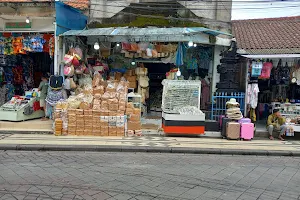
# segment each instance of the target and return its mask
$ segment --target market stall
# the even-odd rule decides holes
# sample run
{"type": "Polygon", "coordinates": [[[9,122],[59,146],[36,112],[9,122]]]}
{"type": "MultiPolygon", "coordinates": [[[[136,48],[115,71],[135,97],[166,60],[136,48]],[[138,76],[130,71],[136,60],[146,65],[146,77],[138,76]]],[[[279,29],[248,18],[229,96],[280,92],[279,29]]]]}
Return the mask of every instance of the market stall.
{"type": "Polygon", "coordinates": [[[194,134],[198,135],[200,134],[204,134],[205,128],[205,115],[200,109],[201,83],[200,81],[180,80],[164,80],[163,84],[164,86],[162,104],[162,128],[166,134],[187,134],[189,135],[194,134]]]}
{"type": "Polygon", "coordinates": [[[269,114],[271,114],[275,108],[280,110],[283,116],[291,121],[294,131],[298,132],[300,131],[298,118],[300,117],[299,109],[300,95],[299,91],[300,87],[300,78],[298,74],[300,66],[299,54],[290,55],[250,55],[244,57],[249,57],[247,60],[248,71],[247,90],[247,95],[246,100],[248,107],[249,115],[252,121],[264,125],[269,114]]]}
{"type": "MultiPolygon", "coordinates": [[[[6,105],[10,105],[15,100],[14,96],[24,98],[26,92],[38,87],[41,81],[42,74],[50,73],[52,68],[53,62],[52,58],[54,53],[54,38],[53,34],[45,33],[10,33],[1,33],[0,38],[0,90],[2,91],[0,94],[0,106],[8,102],[6,105]]],[[[20,120],[29,119],[33,117],[24,117],[24,119],[17,117],[20,120]]],[[[12,118],[1,117],[5,120],[14,119],[12,118]]],[[[17,113],[14,113],[13,116],[21,116],[17,113]]],[[[34,101],[38,101],[37,97],[34,101]]],[[[10,112],[14,112],[11,109],[10,112]]]]}
{"type": "Polygon", "coordinates": [[[205,116],[200,110],[200,98],[205,102],[209,102],[209,77],[212,73],[212,50],[210,36],[215,37],[223,33],[201,28],[122,28],[106,28],[74,31],[69,31],[63,34],[63,50],[65,54],[61,67],[61,73],[64,77],[64,88],[69,96],[63,109],[55,107],[56,117],[56,130],[57,135],[69,133],[79,135],[95,132],[103,127],[104,131],[98,132],[97,135],[115,135],[114,126],[117,117],[123,117],[124,123],[119,125],[130,135],[141,135],[141,113],[145,114],[154,107],[156,111],[161,111],[163,87],[162,81],[166,79],[171,80],[182,80],[186,79],[197,80],[197,100],[196,111],[199,115],[194,123],[201,122],[197,130],[200,134],[204,132],[204,125],[205,116]],[[205,80],[205,94],[201,94],[201,84],[205,80]],[[98,118],[105,119],[108,124],[103,122],[95,124],[98,118]],[[92,129],[91,122],[93,118],[95,122],[92,129]],[[121,92],[116,88],[123,85],[121,92]],[[80,105],[84,102],[88,102],[86,106],[80,105]],[[116,107],[107,107],[107,103],[116,107]],[[75,106],[74,102],[82,102],[75,106]],[[75,118],[73,113],[78,113],[75,118]]]}

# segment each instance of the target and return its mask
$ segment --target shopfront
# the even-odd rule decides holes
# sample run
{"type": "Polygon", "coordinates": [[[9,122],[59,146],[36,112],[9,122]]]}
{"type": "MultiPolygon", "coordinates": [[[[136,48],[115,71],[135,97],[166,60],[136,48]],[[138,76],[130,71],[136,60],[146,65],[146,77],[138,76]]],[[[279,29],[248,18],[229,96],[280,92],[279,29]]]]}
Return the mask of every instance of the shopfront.
{"type": "Polygon", "coordinates": [[[294,124],[294,130],[298,132],[300,131],[299,125],[300,109],[300,84],[299,80],[300,56],[299,54],[283,54],[279,55],[245,55],[248,68],[248,75],[246,93],[247,110],[252,121],[257,123],[260,128],[265,126],[268,115],[272,113],[274,109],[279,109],[282,115],[286,118],[290,118],[292,123],[294,124]]]}
{"type": "Polygon", "coordinates": [[[0,82],[1,86],[0,103],[1,108],[0,119],[2,120],[15,121],[20,121],[42,117],[43,113],[40,109],[38,105],[33,106],[38,97],[30,99],[28,95],[36,91],[41,81],[41,77],[44,75],[53,73],[54,69],[54,64],[53,60],[55,48],[53,19],[49,18],[43,19],[36,17],[28,18],[16,17],[16,20],[2,20],[0,24],[2,31],[0,34],[0,69],[1,73],[0,82]],[[27,107],[33,108],[37,110],[26,109],[27,107]]]}
{"type": "MultiPolygon", "coordinates": [[[[205,116],[201,110],[209,109],[207,106],[210,100],[211,90],[210,84],[214,71],[214,47],[220,45],[217,35],[227,34],[203,28],[103,28],[101,29],[95,29],[79,31],[69,31],[63,34],[63,48],[66,55],[60,69],[66,80],[70,80],[72,84],[69,88],[69,94],[78,95],[83,92],[85,83],[92,83],[95,78],[95,73],[101,75],[101,80],[106,81],[106,89],[103,94],[103,89],[101,85],[93,88],[93,99],[99,98],[97,94],[105,95],[111,81],[120,83],[124,80],[128,81],[126,93],[128,92],[127,98],[118,101],[108,100],[114,104],[118,105],[119,109],[106,107],[106,99],[101,98],[101,104],[97,101],[89,102],[94,109],[99,108],[104,116],[120,116],[132,112],[128,109],[123,110],[124,100],[126,101],[126,105],[131,102],[139,111],[139,115],[143,114],[146,118],[149,117],[157,116],[161,124],[162,111],[164,98],[164,92],[166,85],[173,85],[163,83],[163,79],[183,81],[182,84],[188,86],[198,85],[194,90],[186,88],[179,94],[177,94],[177,102],[182,101],[182,106],[194,106],[203,117],[199,119],[202,123],[199,133],[204,133],[204,126],[205,116]],[[66,61],[74,51],[80,54],[80,65],[66,65],[66,61]],[[185,98],[190,100],[183,102],[180,96],[181,94],[185,94],[185,98]],[[129,102],[129,98],[133,98],[133,100],[129,102]],[[188,99],[190,95],[192,99],[188,99]],[[214,42],[212,38],[216,39],[214,42]]],[[[134,112],[133,118],[129,118],[127,129],[136,131],[142,128],[137,122],[142,123],[140,117],[136,117],[134,112]]],[[[189,126],[195,123],[192,118],[185,123],[189,126]]],[[[180,107],[176,102],[174,94],[172,100],[167,98],[170,104],[171,100],[175,104],[180,107]]],[[[77,107],[72,109],[88,109],[77,107]]],[[[70,133],[74,134],[74,127],[70,133]]],[[[70,127],[77,126],[73,123],[70,127]]],[[[228,38],[227,42],[228,46],[230,41],[228,38]]],[[[179,87],[175,83],[174,88],[179,87]]],[[[176,119],[171,117],[176,123],[176,119]]]]}

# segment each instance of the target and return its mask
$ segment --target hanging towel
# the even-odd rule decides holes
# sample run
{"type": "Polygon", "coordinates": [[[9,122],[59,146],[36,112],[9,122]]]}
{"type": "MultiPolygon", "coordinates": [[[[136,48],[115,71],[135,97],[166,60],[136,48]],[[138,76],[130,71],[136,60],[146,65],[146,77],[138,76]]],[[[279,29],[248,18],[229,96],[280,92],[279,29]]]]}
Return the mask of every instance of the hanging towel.
{"type": "Polygon", "coordinates": [[[178,66],[182,66],[184,64],[183,59],[183,47],[181,43],[179,41],[177,50],[176,55],[176,60],[175,65],[178,66]]]}

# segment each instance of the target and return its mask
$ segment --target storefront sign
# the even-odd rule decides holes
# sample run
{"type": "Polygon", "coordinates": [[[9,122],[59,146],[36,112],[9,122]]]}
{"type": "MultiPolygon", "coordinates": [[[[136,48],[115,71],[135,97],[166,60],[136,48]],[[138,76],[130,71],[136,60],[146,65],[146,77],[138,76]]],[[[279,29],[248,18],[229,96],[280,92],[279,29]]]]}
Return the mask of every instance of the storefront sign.
{"type": "Polygon", "coordinates": [[[5,28],[8,29],[18,29],[27,28],[31,28],[31,23],[21,22],[6,22],[5,24],[5,28]]]}

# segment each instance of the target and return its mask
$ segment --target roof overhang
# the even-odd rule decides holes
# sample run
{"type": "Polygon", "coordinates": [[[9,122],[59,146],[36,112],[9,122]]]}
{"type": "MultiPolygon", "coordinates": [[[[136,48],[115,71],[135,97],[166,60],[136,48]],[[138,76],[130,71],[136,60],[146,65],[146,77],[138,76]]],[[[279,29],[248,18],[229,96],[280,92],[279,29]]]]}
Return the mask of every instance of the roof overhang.
{"type": "Polygon", "coordinates": [[[243,57],[255,59],[261,59],[266,58],[264,59],[271,58],[269,59],[274,58],[272,59],[277,58],[300,58],[300,54],[274,54],[270,55],[242,55],[243,57]]]}
{"type": "Polygon", "coordinates": [[[183,28],[158,28],[154,27],[142,28],[133,28],[125,27],[115,28],[102,28],[83,30],[71,30],[66,32],[61,35],[64,36],[84,36],[88,37],[90,42],[97,41],[117,42],[124,41],[135,41],[158,42],[185,42],[192,41],[196,43],[209,44],[213,44],[210,40],[210,36],[216,37],[215,45],[229,46],[231,34],[218,31],[201,27],[183,28]],[[221,38],[216,36],[221,35],[228,37],[226,38],[221,38]]]}

